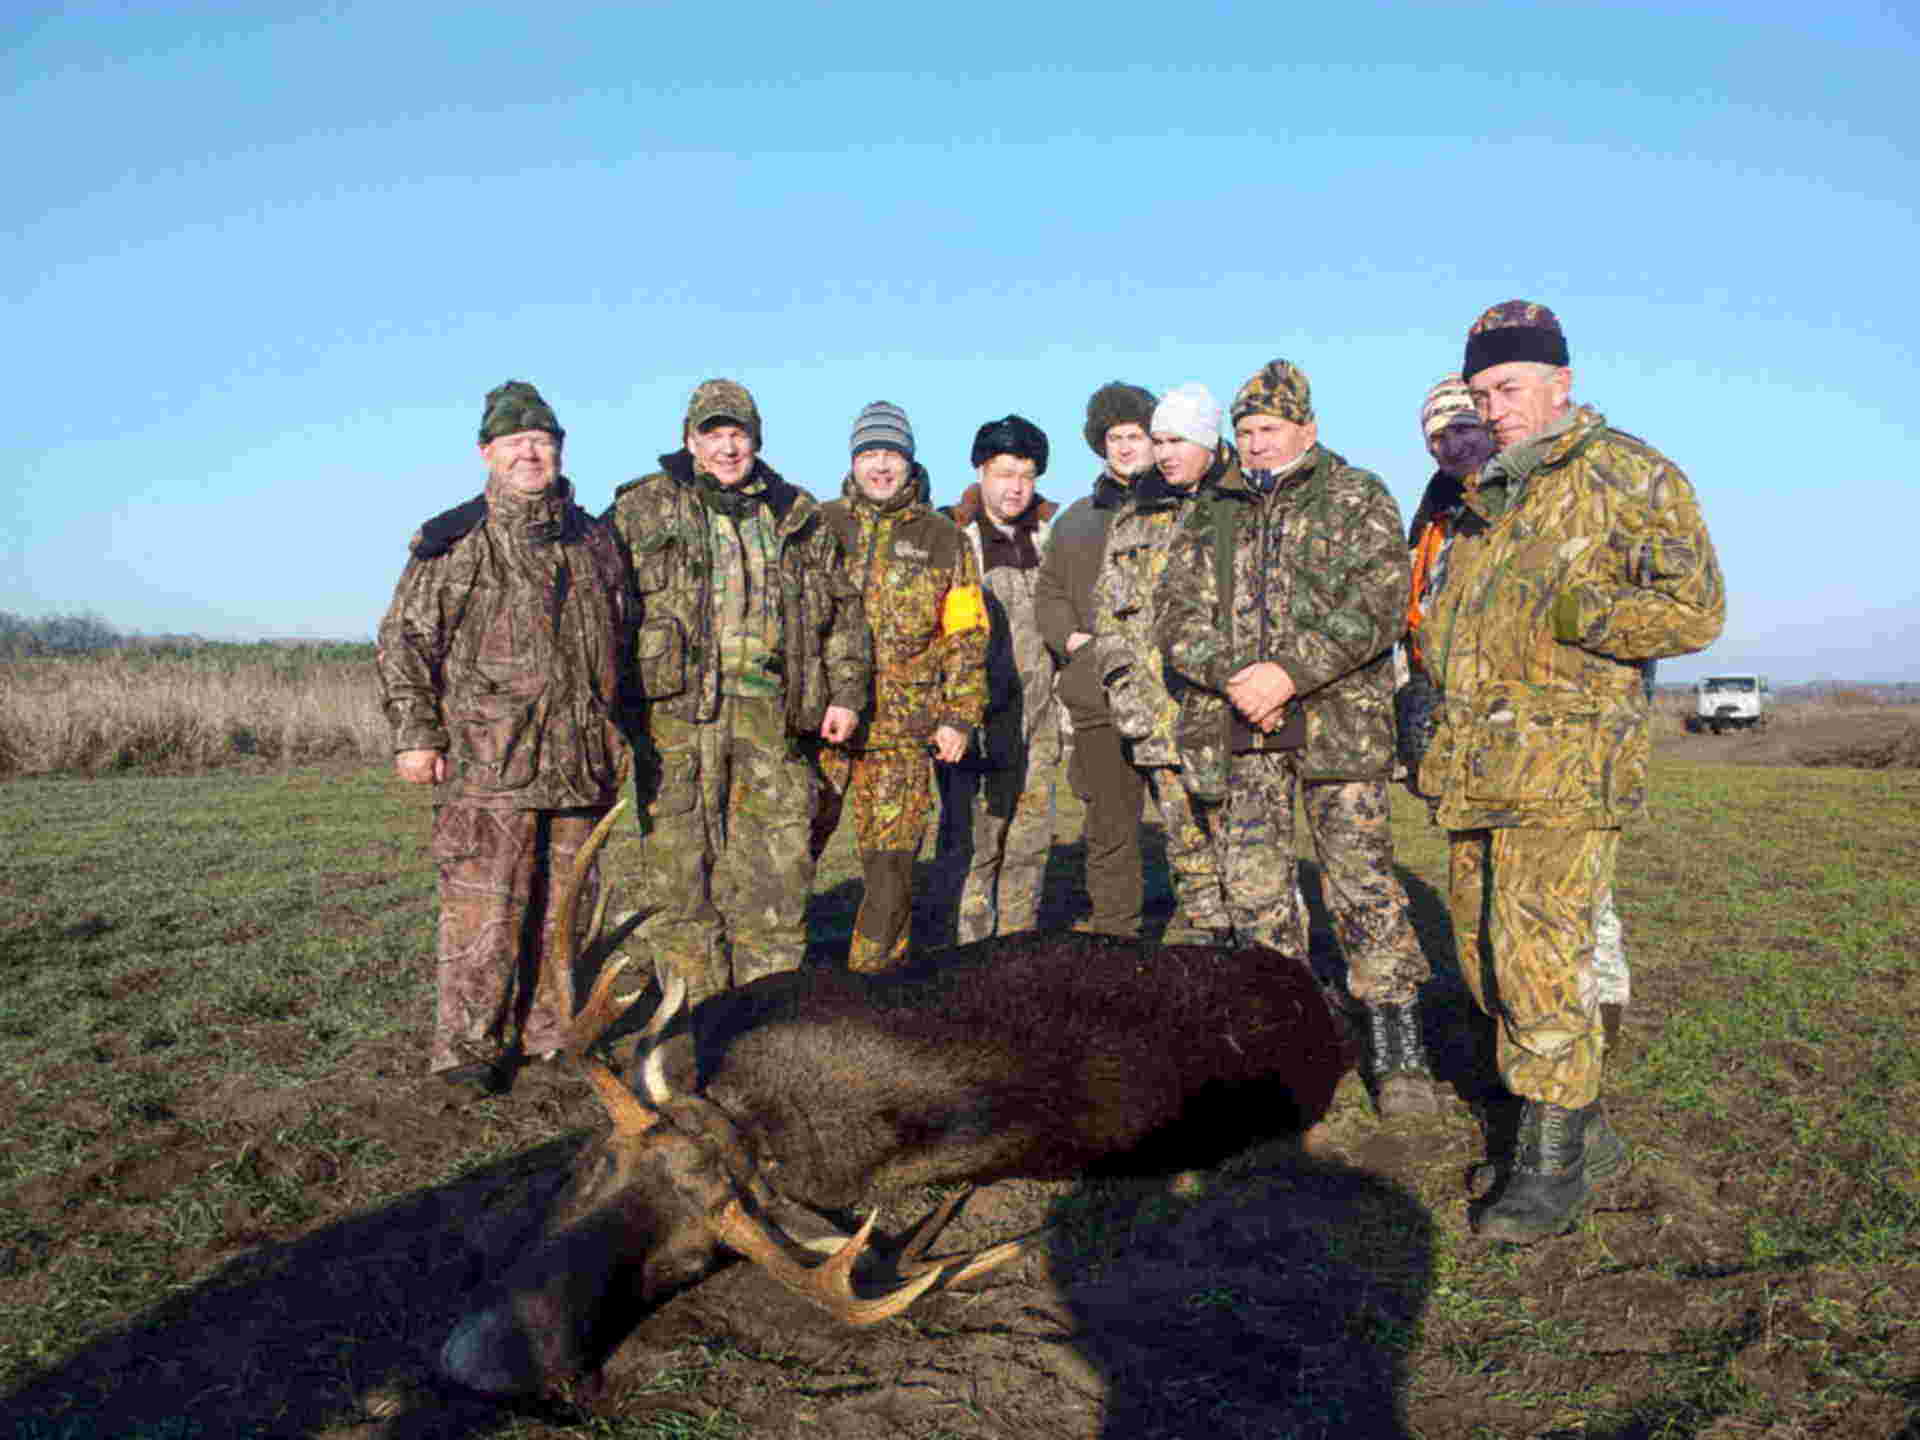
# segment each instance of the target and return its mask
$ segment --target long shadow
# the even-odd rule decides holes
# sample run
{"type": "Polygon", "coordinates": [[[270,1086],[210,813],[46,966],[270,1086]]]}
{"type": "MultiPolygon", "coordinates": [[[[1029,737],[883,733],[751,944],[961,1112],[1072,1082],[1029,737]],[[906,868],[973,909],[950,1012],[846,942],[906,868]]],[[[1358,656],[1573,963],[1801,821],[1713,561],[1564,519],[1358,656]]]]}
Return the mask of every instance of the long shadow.
{"type": "Polygon", "coordinates": [[[495,1433],[529,1414],[568,1419],[551,1401],[507,1408],[436,1381],[432,1367],[439,1346],[503,1260],[529,1242],[580,1140],[577,1136],[554,1141],[292,1241],[249,1252],[192,1289],[166,1300],[0,1400],[13,1436],[64,1440],[127,1437],[233,1440],[312,1435],[337,1426],[366,1423],[384,1407],[397,1417],[380,1433],[410,1440],[442,1440],[495,1433]]]}
{"type": "Polygon", "coordinates": [[[1257,1166],[1150,1186],[1083,1188],[1058,1203],[1052,1268],[1077,1327],[1076,1347],[1105,1385],[1103,1436],[1126,1440],[1148,1437],[1408,1437],[1406,1355],[1415,1342],[1432,1277],[1433,1225],[1424,1208],[1402,1187],[1378,1176],[1272,1147],[1257,1166]]]}

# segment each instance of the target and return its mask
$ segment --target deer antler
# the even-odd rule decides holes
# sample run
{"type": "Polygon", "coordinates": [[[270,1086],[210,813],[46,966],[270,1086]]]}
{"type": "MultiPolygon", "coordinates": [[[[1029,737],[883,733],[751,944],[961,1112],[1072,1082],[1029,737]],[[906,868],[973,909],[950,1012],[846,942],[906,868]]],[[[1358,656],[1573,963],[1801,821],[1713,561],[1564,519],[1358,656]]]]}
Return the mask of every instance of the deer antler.
{"type": "Polygon", "coordinates": [[[938,1273],[948,1265],[960,1265],[946,1280],[949,1287],[986,1273],[1028,1253],[1032,1236],[987,1247],[977,1251],[929,1259],[924,1253],[973,1191],[971,1186],[948,1197],[918,1225],[897,1258],[896,1269],[903,1275],[916,1276],[931,1270],[938,1273]]]}
{"type": "Polygon", "coordinates": [[[857,1234],[847,1239],[828,1260],[816,1267],[805,1266],[792,1258],[765,1224],[751,1217],[737,1198],[728,1203],[711,1225],[716,1238],[768,1271],[783,1287],[818,1305],[848,1325],[865,1326],[902,1313],[941,1277],[938,1264],[886,1295],[861,1300],[852,1289],[850,1276],[868,1241],[879,1211],[873,1212],[857,1234]]]}

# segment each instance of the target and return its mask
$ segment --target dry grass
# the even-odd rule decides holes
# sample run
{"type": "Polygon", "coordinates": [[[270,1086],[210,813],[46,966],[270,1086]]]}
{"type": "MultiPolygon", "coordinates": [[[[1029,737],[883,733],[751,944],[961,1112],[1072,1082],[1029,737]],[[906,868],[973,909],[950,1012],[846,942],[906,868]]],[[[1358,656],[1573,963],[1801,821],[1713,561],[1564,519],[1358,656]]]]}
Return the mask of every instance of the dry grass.
{"type": "Polygon", "coordinates": [[[383,759],[389,752],[388,729],[378,707],[369,646],[325,655],[266,647],[234,647],[185,656],[108,655],[0,663],[0,778],[37,774],[186,773],[246,763],[290,764],[337,757],[383,759]]]}

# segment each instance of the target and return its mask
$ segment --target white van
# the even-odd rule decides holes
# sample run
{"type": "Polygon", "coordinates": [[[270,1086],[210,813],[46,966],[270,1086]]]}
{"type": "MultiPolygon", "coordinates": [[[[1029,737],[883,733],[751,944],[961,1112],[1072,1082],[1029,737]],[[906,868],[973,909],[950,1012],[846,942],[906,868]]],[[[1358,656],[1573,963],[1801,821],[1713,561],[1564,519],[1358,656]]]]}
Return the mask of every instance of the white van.
{"type": "Polygon", "coordinates": [[[1748,729],[1762,727],[1767,723],[1771,692],[1765,675],[1747,673],[1708,676],[1695,684],[1696,706],[1690,729],[1706,729],[1717,735],[1728,729],[1748,729]]]}

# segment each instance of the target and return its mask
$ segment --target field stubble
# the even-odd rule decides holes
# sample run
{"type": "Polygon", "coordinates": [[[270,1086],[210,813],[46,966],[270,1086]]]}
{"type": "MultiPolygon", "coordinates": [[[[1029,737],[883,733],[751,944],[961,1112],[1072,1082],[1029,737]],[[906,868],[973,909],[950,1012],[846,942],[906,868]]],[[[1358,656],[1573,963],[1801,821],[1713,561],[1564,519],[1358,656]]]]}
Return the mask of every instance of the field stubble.
{"type": "MultiPolygon", "coordinates": [[[[1920,1066],[1910,1040],[1920,1022],[1920,777],[1907,773],[1692,765],[1665,750],[1658,767],[1656,820],[1627,837],[1619,882],[1636,987],[1609,1107],[1641,1155],[1573,1236],[1523,1251],[1477,1245],[1464,1226],[1462,1176],[1480,1146],[1464,1103],[1436,1120],[1381,1129],[1352,1076],[1306,1146],[1266,1145],[1213,1170],[1157,1179],[989,1186],[968,1206],[955,1243],[979,1243],[1053,1220],[1044,1254],[870,1331],[839,1331],[745,1266],[726,1271],[644,1318],[590,1389],[504,1410],[435,1387],[428,1362],[455,1316],[520,1246],[577,1140],[600,1121],[584,1087],[546,1072],[502,1101],[451,1110],[420,1076],[430,1015],[431,873],[423,852],[428,799],[369,766],[0,785],[0,894],[0,1410],[24,1436],[878,1436],[1397,1435],[1411,1437],[1906,1436],[1920,1413],[1920,1066]]],[[[1417,923],[1435,963],[1433,1041],[1450,1085],[1471,1088],[1474,1042],[1442,910],[1444,839],[1400,796],[1395,826],[1417,923]]],[[[844,834],[828,852],[812,917],[816,964],[841,954],[859,886],[844,834]]],[[[1047,917],[1075,919],[1075,847],[1060,846],[1047,917]]],[[[885,1224],[903,1223],[926,1205],[894,1196],[885,1224]]]]}

